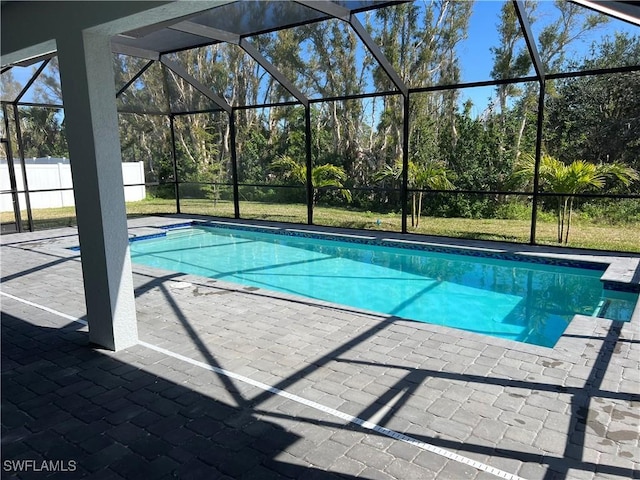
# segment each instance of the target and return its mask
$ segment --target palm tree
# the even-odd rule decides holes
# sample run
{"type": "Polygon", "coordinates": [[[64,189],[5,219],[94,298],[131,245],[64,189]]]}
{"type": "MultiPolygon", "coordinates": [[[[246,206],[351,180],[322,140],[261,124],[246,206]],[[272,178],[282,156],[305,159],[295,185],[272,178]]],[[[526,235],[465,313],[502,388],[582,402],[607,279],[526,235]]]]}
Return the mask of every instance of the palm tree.
{"type": "MultiPolygon", "coordinates": [[[[632,168],[621,163],[601,164],[595,164],[581,160],[577,160],[567,165],[551,156],[544,153],[541,158],[539,170],[539,186],[545,191],[558,194],[556,211],[557,221],[557,237],[558,243],[568,243],[574,195],[592,190],[602,190],[609,181],[617,182],[627,186],[633,181],[640,178],[637,172],[632,168]]],[[[522,155],[523,163],[514,170],[514,177],[530,184],[533,180],[535,168],[535,160],[532,155],[522,155]]]]}
{"type": "MultiPolygon", "coordinates": [[[[316,205],[319,197],[320,189],[327,188],[338,188],[343,197],[350,203],[352,199],[351,192],[345,188],[343,183],[347,176],[343,168],[332,164],[325,164],[312,168],[313,204],[316,205]]],[[[281,155],[271,163],[271,168],[279,172],[284,179],[295,183],[306,184],[307,166],[296,161],[288,155],[281,155]]]]}
{"type": "MultiPolygon", "coordinates": [[[[448,176],[450,173],[444,165],[436,161],[429,161],[419,164],[409,160],[408,165],[408,188],[413,189],[412,194],[412,202],[411,221],[412,227],[417,228],[419,224],[422,208],[423,189],[442,190],[453,188],[453,184],[449,181],[448,176]],[[417,195],[417,206],[416,203],[416,193],[417,195]]],[[[398,160],[392,165],[387,165],[375,174],[374,180],[379,182],[391,179],[397,182],[402,176],[402,161],[398,160]]]]}
{"type": "MultiPolygon", "coordinates": [[[[409,164],[409,173],[414,179],[414,183],[413,188],[420,190],[418,193],[418,207],[416,213],[416,221],[415,226],[418,227],[422,208],[423,189],[438,190],[448,190],[454,187],[448,177],[451,173],[441,162],[431,161],[426,163],[418,164],[411,162],[409,164]],[[410,173],[413,168],[415,173],[410,173]]],[[[415,210],[415,192],[411,195],[414,199],[412,203],[415,210]]]]}

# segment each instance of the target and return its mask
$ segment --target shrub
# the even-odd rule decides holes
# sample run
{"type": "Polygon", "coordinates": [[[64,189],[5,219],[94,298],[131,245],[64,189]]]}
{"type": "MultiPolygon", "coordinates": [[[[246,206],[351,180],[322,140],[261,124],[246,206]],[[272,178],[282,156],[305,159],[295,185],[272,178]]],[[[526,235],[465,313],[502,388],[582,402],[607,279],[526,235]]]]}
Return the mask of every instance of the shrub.
{"type": "Polygon", "coordinates": [[[532,210],[530,204],[515,200],[511,200],[501,204],[497,207],[494,218],[512,220],[530,220],[531,218],[532,210]]]}
{"type": "Polygon", "coordinates": [[[621,225],[640,222],[640,199],[604,199],[602,200],[592,200],[585,203],[580,207],[580,218],[585,221],[615,225],[619,224],[621,225]]]}

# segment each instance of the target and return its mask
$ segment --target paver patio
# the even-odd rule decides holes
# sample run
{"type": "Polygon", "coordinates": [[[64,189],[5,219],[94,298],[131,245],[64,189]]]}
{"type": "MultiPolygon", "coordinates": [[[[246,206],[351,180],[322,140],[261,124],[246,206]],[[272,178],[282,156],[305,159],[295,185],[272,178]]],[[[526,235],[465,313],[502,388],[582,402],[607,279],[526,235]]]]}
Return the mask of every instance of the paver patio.
{"type": "MultiPolygon", "coordinates": [[[[640,478],[640,343],[638,309],[634,319],[627,323],[594,319],[574,321],[555,349],[537,347],[432,325],[401,320],[218,281],[133,265],[140,345],[115,353],[90,347],[86,326],[72,320],[86,316],[79,252],[66,249],[78,243],[75,228],[2,236],[2,478],[183,478],[328,478],[411,479],[510,478],[543,479],[640,478]],[[33,471],[45,461],[57,461],[57,472],[33,471]]],[[[129,221],[131,234],[143,234],[159,225],[184,221],[184,217],[145,217],[129,221]]]]}

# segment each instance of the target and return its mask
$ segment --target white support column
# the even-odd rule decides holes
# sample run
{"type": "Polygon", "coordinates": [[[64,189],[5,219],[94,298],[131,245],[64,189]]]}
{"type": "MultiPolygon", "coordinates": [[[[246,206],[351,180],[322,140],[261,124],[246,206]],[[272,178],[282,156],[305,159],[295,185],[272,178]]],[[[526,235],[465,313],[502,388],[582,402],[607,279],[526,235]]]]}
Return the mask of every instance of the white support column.
{"type": "Polygon", "coordinates": [[[113,59],[108,35],[75,31],[57,39],[61,84],[64,101],[67,137],[70,153],[88,319],[90,342],[109,349],[118,350],[137,344],[137,326],[127,228],[113,69],[113,59]]]}

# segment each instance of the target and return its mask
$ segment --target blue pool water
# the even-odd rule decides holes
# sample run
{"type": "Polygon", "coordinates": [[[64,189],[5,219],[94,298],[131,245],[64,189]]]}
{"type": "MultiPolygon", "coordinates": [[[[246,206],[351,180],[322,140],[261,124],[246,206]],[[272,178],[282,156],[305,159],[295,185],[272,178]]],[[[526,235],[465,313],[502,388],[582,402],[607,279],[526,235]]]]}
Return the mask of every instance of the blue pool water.
{"type": "Polygon", "coordinates": [[[527,343],[550,347],[554,345],[575,314],[598,315],[614,320],[629,320],[638,297],[636,294],[603,290],[600,278],[602,271],[435,252],[247,230],[199,226],[168,231],[166,236],[131,243],[132,262],[326,301],[427,323],[438,324],[527,343]]]}

